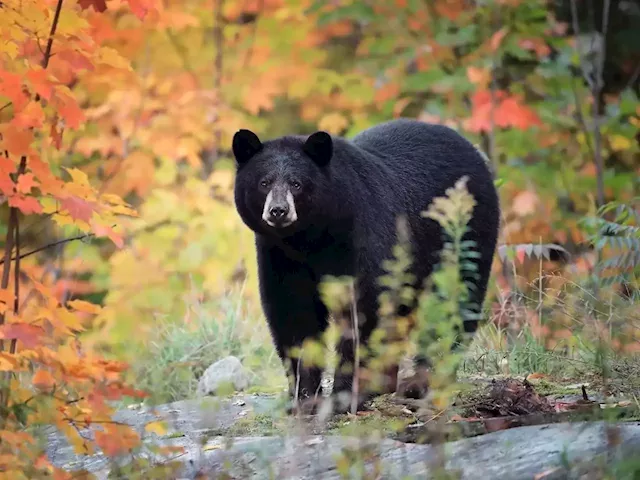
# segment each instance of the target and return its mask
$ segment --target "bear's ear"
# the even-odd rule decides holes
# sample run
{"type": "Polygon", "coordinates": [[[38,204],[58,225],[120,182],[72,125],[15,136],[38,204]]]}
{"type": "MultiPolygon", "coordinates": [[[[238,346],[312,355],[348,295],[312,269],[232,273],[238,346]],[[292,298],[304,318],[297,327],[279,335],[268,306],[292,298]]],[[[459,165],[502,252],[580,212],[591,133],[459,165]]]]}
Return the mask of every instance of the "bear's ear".
{"type": "Polygon", "coordinates": [[[331,136],[327,133],[323,131],[319,131],[309,136],[303,147],[304,152],[320,166],[326,166],[331,159],[333,152],[333,144],[331,136]]]}
{"type": "Polygon", "coordinates": [[[245,129],[242,129],[234,134],[232,145],[232,149],[238,165],[241,165],[245,163],[249,160],[262,149],[262,144],[257,135],[250,131],[245,129]]]}

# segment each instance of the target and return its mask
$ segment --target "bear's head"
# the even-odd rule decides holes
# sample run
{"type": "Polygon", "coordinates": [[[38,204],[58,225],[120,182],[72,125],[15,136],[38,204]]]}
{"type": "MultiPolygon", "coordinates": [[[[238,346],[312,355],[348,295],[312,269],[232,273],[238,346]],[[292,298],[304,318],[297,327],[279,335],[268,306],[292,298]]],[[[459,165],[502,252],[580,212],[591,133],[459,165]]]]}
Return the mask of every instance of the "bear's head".
{"type": "Polygon", "coordinates": [[[262,233],[283,236],[291,234],[319,222],[328,200],[323,197],[329,194],[329,164],[333,154],[333,140],[327,132],[317,132],[306,138],[290,136],[263,142],[250,130],[240,130],[234,135],[232,146],[237,168],[234,192],[236,207],[244,223],[253,230],[262,233]]]}

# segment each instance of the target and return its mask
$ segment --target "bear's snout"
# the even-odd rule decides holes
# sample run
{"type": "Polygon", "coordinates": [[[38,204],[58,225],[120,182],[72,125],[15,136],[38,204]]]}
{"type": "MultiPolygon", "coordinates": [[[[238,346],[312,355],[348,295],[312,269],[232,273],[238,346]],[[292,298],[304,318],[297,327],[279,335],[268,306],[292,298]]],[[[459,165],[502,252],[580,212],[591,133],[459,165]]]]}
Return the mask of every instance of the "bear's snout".
{"type": "Polygon", "coordinates": [[[275,186],[268,194],[266,198],[263,210],[262,219],[270,226],[276,228],[281,228],[289,226],[297,220],[297,214],[293,195],[287,187],[281,186],[275,186]]]}

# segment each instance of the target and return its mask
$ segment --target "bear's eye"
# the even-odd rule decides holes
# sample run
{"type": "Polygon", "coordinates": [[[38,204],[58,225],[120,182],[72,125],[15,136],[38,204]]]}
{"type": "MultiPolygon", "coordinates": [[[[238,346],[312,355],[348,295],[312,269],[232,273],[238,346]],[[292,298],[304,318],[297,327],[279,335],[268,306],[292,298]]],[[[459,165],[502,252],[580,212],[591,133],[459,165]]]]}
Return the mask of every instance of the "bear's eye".
{"type": "Polygon", "coordinates": [[[295,190],[299,190],[301,188],[301,184],[299,182],[295,181],[293,183],[292,181],[292,186],[295,190]]]}
{"type": "Polygon", "coordinates": [[[260,186],[264,188],[268,187],[269,186],[269,182],[267,180],[263,180],[260,182],[260,186]]]}

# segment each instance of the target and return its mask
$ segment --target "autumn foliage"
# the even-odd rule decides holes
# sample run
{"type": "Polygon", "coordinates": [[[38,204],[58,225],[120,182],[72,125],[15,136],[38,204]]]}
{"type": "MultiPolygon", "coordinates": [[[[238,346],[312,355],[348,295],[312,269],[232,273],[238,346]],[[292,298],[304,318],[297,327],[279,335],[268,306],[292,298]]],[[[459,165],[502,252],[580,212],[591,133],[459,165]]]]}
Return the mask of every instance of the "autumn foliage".
{"type": "MultiPolygon", "coordinates": [[[[463,0],[350,2],[202,0],[1,0],[0,5],[0,183],[3,247],[0,282],[0,471],[9,478],[32,478],[55,471],[56,478],[72,478],[49,463],[26,426],[54,424],[65,433],[78,453],[92,453],[96,447],[113,456],[139,446],[139,434],[110,420],[115,400],[145,395],[125,382],[127,365],[160,316],[188,319],[190,304],[241,290],[255,313],[259,313],[252,236],[239,222],[232,203],[233,169],[227,152],[233,132],[242,127],[260,131],[264,136],[321,129],[346,136],[391,117],[410,116],[460,129],[486,151],[503,184],[501,192],[504,209],[503,243],[582,243],[587,238],[579,226],[579,216],[593,210],[600,176],[605,198],[631,199],[638,172],[640,117],[636,88],[611,88],[594,93],[579,75],[575,39],[544,1],[497,0],[469,10],[463,0]],[[597,133],[599,153],[617,173],[605,176],[595,151],[595,132],[587,120],[597,102],[609,116],[597,133]],[[78,433],[88,427],[95,432],[92,440],[78,433]]],[[[585,256],[572,266],[587,272],[593,267],[593,257],[585,256]]],[[[622,73],[631,76],[633,58],[622,60],[622,73]]],[[[505,291],[515,287],[501,276],[497,285],[505,291]]],[[[522,249],[516,259],[526,261],[522,249]]]]}

